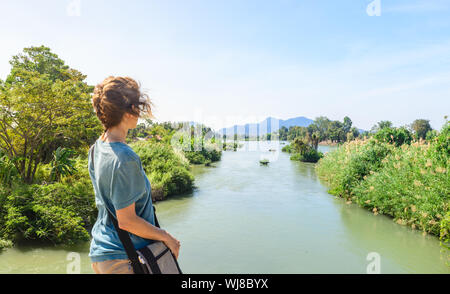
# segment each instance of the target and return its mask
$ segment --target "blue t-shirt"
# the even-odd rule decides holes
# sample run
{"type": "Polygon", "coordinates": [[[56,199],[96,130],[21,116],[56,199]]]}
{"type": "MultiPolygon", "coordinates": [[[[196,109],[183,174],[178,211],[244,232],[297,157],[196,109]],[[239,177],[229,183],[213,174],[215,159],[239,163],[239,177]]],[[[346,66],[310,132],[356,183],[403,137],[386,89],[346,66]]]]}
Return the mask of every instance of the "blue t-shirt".
{"type": "MultiPolygon", "coordinates": [[[[116,218],[116,211],[135,203],[136,214],[155,226],[154,214],[151,196],[151,186],[143,168],[139,157],[127,144],[120,142],[105,142],[99,138],[95,143],[94,154],[94,166],[91,161],[91,150],[89,153],[88,168],[95,192],[95,201],[98,211],[98,216],[91,232],[92,237],[89,256],[92,262],[99,262],[114,259],[128,259],[126,253],[113,224],[108,215],[106,206],[116,218]]],[[[151,242],[133,234],[129,233],[132,242],[137,250],[146,246],[151,242]]]]}

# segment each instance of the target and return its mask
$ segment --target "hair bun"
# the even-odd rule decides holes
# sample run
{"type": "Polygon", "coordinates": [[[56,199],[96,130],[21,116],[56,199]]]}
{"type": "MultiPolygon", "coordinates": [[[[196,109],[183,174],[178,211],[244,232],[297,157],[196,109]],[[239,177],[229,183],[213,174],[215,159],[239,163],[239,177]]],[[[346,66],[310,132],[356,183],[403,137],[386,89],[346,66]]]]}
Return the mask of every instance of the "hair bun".
{"type": "Polygon", "coordinates": [[[144,115],[149,117],[153,117],[151,104],[153,104],[148,98],[147,94],[141,93],[139,84],[134,79],[127,77],[116,77],[110,76],[95,87],[92,98],[92,104],[97,116],[101,122],[105,130],[114,126],[119,125],[125,113],[129,113],[136,116],[140,116],[144,115]],[[133,109],[132,105],[141,106],[142,111],[138,112],[133,109]]]}

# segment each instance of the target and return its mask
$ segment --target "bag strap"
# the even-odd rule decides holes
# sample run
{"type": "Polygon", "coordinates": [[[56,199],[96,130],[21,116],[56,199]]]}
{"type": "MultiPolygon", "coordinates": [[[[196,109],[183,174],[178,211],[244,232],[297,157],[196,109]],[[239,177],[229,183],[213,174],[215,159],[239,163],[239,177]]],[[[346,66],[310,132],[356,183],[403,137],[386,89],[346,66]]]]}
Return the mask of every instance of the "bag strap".
{"type": "MultiPolygon", "coordinates": [[[[105,207],[112,222],[118,234],[119,238],[123,245],[126,253],[131,262],[132,267],[135,274],[144,274],[144,271],[139,260],[138,255],[129,235],[129,233],[119,227],[118,222],[105,203],[105,207]]],[[[91,151],[91,158],[92,166],[94,167],[94,155],[95,142],[91,148],[90,153],[91,151]]],[[[155,223],[158,228],[160,227],[154,212],[155,223]]],[[[155,209],[154,205],[153,207],[155,213],[155,209]]]]}
{"type": "Polygon", "coordinates": [[[135,248],[131,240],[128,232],[124,230],[119,228],[118,223],[117,221],[109,210],[108,211],[109,216],[113,223],[115,228],[118,233],[119,238],[123,245],[126,253],[128,257],[131,262],[132,267],[135,274],[144,274],[144,272],[140,264],[139,258],[135,248]]]}

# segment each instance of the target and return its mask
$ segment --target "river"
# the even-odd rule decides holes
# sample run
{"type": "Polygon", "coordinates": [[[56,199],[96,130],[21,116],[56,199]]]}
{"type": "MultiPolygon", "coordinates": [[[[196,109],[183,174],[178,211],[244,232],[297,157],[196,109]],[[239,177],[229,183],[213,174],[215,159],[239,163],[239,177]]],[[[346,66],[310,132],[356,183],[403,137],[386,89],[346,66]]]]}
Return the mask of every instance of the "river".
{"type": "MultiPolygon", "coordinates": [[[[375,263],[380,273],[450,273],[450,268],[445,263],[445,255],[441,251],[438,238],[394,223],[391,218],[380,215],[375,216],[371,212],[328,194],[327,189],[315,175],[314,164],[291,161],[288,154],[281,152],[281,145],[277,142],[242,142],[244,147],[235,152],[229,151],[223,152],[222,161],[213,163],[211,167],[193,166],[196,187],[193,193],[171,197],[164,201],[155,203],[156,211],[160,225],[182,242],[178,261],[184,273],[366,273],[369,266],[375,263]],[[261,158],[268,158],[271,162],[266,166],[258,163],[261,158]],[[275,152],[268,152],[271,147],[275,152]]],[[[0,273],[65,273],[79,255],[80,273],[93,273],[88,255],[89,243],[73,246],[47,246],[23,245],[8,249],[0,253],[0,273]]],[[[326,152],[335,147],[320,146],[319,150],[326,152]]]]}

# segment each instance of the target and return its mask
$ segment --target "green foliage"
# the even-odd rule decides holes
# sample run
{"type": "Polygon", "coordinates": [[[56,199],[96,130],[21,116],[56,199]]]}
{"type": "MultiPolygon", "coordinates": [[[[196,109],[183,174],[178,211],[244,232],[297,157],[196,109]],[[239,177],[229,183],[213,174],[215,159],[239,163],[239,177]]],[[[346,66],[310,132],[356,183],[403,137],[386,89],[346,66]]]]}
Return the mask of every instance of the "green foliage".
{"type": "Polygon", "coordinates": [[[181,152],[175,150],[169,145],[158,142],[141,141],[130,144],[133,149],[140,157],[144,169],[150,180],[152,188],[152,196],[156,199],[162,199],[168,196],[192,191],[193,187],[194,178],[190,170],[189,162],[181,152]]]}
{"type": "Polygon", "coordinates": [[[329,126],[328,133],[328,138],[332,141],[336,142],[340,142],[345,141],[346,137],[346,134],[344,130],[344,124],[339,121],[332,121],[329,126]]]}
{"type": "MultiPolygon", "coordinates": [[[[449,127],[448,122],[439,135],[431,142],[415,142],[409,145],[404,143],[400,147],[373,139],[353,141],[345,144],[336,150],[326,154],[316,167],[319,176],[328,183],[331,193],[353,200],[361,206],[371,210],[376,214],[384,214],[393,217],[396,222],[440,237],[443,243],[448,245],[448,233],[450,229],[448,219],[450,198],[448,165],[450,161],[449,142],[449,127]]],[[[385,127],[382,131],[390,129],[385,127]]]]}
{"type": "Polygon", "coordinates": [[[302,154],[302,159],[301,157],[300,161],[307,162],[315,163],[319,161],[323,156],[323,153],[318,151],[314,149],[310,149],[308,150],[302,154]]]}
{"type": "Polygon", "coordinates": [[[410,131],[403,127],[398,128],[386,127],[380,130],[376,133],[375,133],[373,137],[378,140],[384,142],[392,144],[394,144],[398,147],[404,144],[410,144],[413,139],[413,137],[410,131]]]}
{"type": "Polygon", "coordinates": [[[323,153],[319,152],[314,149],[309,149],[309,150],[303,153],[304,154],[297,153],[293,154],[290,158],[292,160],[315,163],[319,161],[323,156],[323,153]]]}
{"type": "Polygon", "coordinates": [[[393,126],[392,122],[390,121],[380,121],[372,127],[371,132],[374,133],[378,132],[378,131],[383,129],[386,128],[392,128],[393,126]]]}
{"type": "Polygon", "coordinates": [[[414,131],[417,139],[425,139],[428,132],[432,130],[431,126],[430,125],[429,120],[421,119],[416,119],[411,125],[411,127],[414,131]]]}
{"type": "Polygon", "coordinates": [[[207,149],[205,147],[198,151],[184,151],[184,156],[188,159],[190,163],[195,164],[203,164],[209,161],[210,162],[215,162],[220,160],[221,156],[221,151],[217,148],[215,147],[207,149]]]}
{"type": "Polygon", "coordinates": [[[445,217],[441,222],[440,233],[441,246],[446,249],[450,251],[450,233],[449,235],[450,227],[450,211],[448,211],[445,217]]]}
{"type": "Polygon", "coordinates": [[[323,176],[328,180],[332,180],[332,188],[330,193],[344,197],[350,195],[355,186],[365,177],[381,168],[384,157],[392,151],[393,146],[385,143],[380,143],[373,139],[365,141],[355,141],[348,143],[334,151],[327,154],[319,163],[318,170],[319,176],[323,176]]]}
{"type": "Polygon", "coordinates": [[[320,116],[315,119],[314,122],[306,127],[298,126],[292,126],[287,129],[282,127],[279,131],[280,140],[287,140],[292,141],[296,138],[304,139],[307,144],[317,150],[319,142],[328,141],[340,143],[357,138],[359,134],[358,128],[352,127],[352,121],[348,116],[344,117],[343,122],[337,121],[332,121],[326,117],[320,116]]]}
{"type": "Polygon", "coordinates": [[[267,165],[270,161],[267,159],[263,159],[259,160],[260,164],[267,165]]]}
{"type": "Polygon", "coordinates": [[[15,165],[23,180],[32,184],[37,167],[41,162],[48,163],[52,158],[53,151],[59,146],[68,147],[78,151],[93,142],[101,130],[101,125],[93,112],[90,95],[94,89],[83,81],[87,78],[76,70],[70,68],[46,46],[25,48],[22,53],[13,57],[11,61],[11,71],[6,80],[0,87],[0,147],[15,165]]]}
{"type": "Polygon", "coordinates": [[[0,251],[6,248],[12,247],[13,245],[12,241],[8,240],[6,240],[0,239],[0,251]]]}
{"type": "Polygon", "coordinates": [[[211,134],[211,128],[204,126],[200,126],[196,129],[192,126],[188,128],[182,127],[177,129],[172,125],[176,124],[158,123],[152,123],[147,125],[143,124],[139,124],[135,129],[129,131],[127,138],[129,143],[140,141],[133,139],[145,137],[145,141],[157,142],[161,142],[165,144],[171,144],[172,137],[176,133],[178,139],[185,156],[191,164],[204,164],[208,162],[212,162],[219,161],[221,157],[221,153],[218,143],[215,142],[215,138],[207,139],[207,136],[211,134]]]}
{"type": "Polygon", "coordinates": [[[13,162],[9,158],[9,157],[0,150],[0,183],[1,185],[10,186],[13,181],[19,176],[19,173],[16,167],[13,162]]]}
{"type": "Polygon", "coordinates": [[[440,222],[448,209],[450,198],[449,184],[450,180],[447,171],[446,166],[438,162],[437,158],[428,152],[429,147],[425,144],[414,143],[397,148],[385,158],[383,168],[369,177],[353,190],[359,204],[372,210],[375,208],[378,213],[391,216],[399,223],[439,236],[440,232],[440,222]]]}
{"type": "Polygon", "coordinates": [[[292,153],[294,151],[291,144],[289,144],[282,147],[282,152],[292,153]]]}
{"type": "MultiPolygon", "coordinates": [[[[23,239],[33,239],[51,242],[57,244],[61,243],[68,244],[89,240],[89,229],[96,220],[97,212],[92,184],[86,168],[88,159],[79,157],[73,163],[79,171],[73,175],[61,176],[61,182],[49,184],[44,183],[30,185],[19,181],[15,182],[10,188],[2,186],[0,190],[0,239],[16,242],[23,239]]],[[[45,178],[49,177],[49,172],[42,174],[45,178]]]]}
{"type": "Polygon", "coordinates": [[[431,130],[426,133],[426,135],[425,140],[427,141],[431,141],[437,137],[439,136],[439,132],[436,130],[431,130]]]}
{"type": "Polygon", "coordinates": [[[305,141],[300,138],[295,138],[293,142],[289,145],[293,145],[290,147],[286,147],[288,146],[283,147],[284,150],[289,150],[287,151],[291,153],[295,153],[290,157],[291,160],[295,160],[305,162],[310,162],[314,163],[318,161],[319,159],[323,157],[323,153],[319,152],[314,148],[310,145],[308,145],[305,141]]]}
{"type": "Polygon", "coordinates": [[[430,152],[435,153],[435,155],[440,162],[445,163],[448,158],[450,158],[450,122],[448,121],[447,121],[442,130],[439,136],[434,139],[434,144],[432,145],[432,149],[430,149],[430,152]]]}
{"type": "Polygon", "coordinates": [[[51,177],[52,181],[58,181],[62,175],[72,175],[74,171],[77,171],[74,165],[75,161],[69,158],[75,153],[72,149],[58,147],[54,154],[54,158],[51,162],[52,169],[51,170],[51,177]]]}

